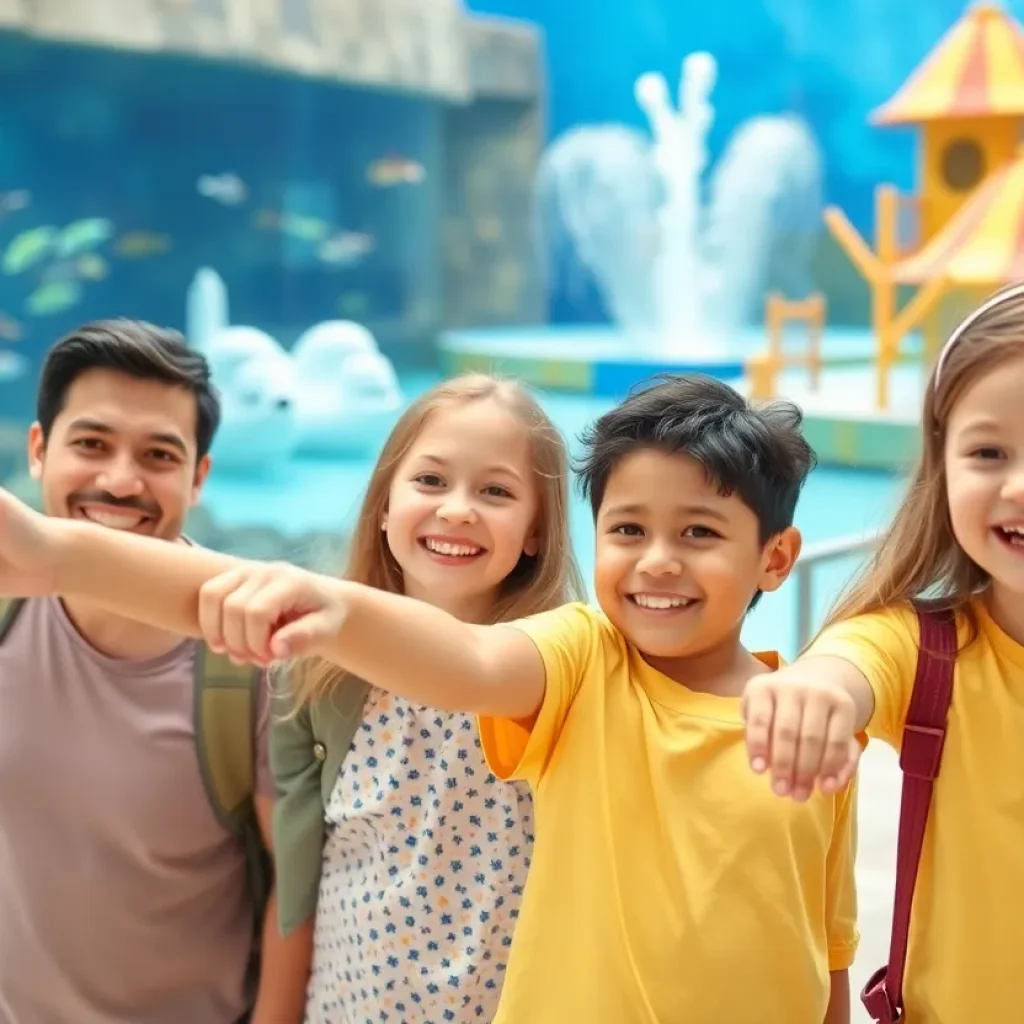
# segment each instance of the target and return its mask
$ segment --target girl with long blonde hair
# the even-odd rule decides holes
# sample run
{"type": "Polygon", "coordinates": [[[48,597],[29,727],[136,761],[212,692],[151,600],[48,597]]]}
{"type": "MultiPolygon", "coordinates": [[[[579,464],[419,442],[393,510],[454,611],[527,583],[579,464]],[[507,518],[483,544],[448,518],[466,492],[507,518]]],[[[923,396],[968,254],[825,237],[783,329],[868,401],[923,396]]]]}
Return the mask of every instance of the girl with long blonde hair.
{"type": "MultiPolygon", "coordinates": [[[[312,965],[306,1020],[318,1024],[413,1020],[427,1024],[490,1020],[496,1008],[533,842],[532,797],[526,787],[499,782],[486,767],[472,716],[427,708],[350,678],[326,661],[306,661],[291,667],[291,709],[272,728],[272,763],[282,791],[277,810],[286,842],[297,843],[288,807],[298,779],[309,779],[310,751],[317,747],[317,709],[321,733],[330,734],[332,723],[323,718],[358,706],[359,723],[336,778],[324,778],[324,834],[321,869],[316,894],[312,965]]],[[[533,397],[518,384],[476,374],[445,381],[409,406],[386,442],[368,486],[351,542],[345,577],[376,588],[417,597],[476,623],[506,621],[559,606],[583,593],[568,534],[568,468],[565,441],[533,397]]],[[[286,855],[278,853],[278,875],[289,869],[286,855]]]]}
{"type": "Polygon", "coordinates": [[[920,460],[902,505],[866,567],[838,601],[818,639],[791,666],[751,681],[745,699],[748,747],[753,769],[770,774],[776,793],[806,800],[815,785],[832,792],[850,779],[860,754],[862,729],[901,750],[906,782],[901,827],[894,940],[888,967],[876,973],[864,996],[875,1020],[938,1024],[1019,1019],[1024,990],[1018,959],[1024,943],[1024,920],[1012,896],[1024,878],[1024,315],[1024,284],[996,293],[965,319],[948,339],[925,386],[920,460]]]}

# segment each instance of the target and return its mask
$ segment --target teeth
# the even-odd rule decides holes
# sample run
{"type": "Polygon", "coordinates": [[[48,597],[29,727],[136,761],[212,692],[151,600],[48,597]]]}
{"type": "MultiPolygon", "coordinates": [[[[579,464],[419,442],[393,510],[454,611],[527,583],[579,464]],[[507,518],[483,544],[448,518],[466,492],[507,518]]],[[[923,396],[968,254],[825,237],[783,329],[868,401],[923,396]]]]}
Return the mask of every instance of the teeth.
{"type": "Polygon", "coordinates": [[[688,606],[692,603],[692,599],[679,596],[636,594],[632,598],[639,606],[655,610],[663,610],[688,606]]]}
{"type": "Polygon", "coordinates": [[[425,546],[431,551],[437,553],[447,556],[452,556],[467,557],[476,555],[480,553],[482,549],[478,547],[463,545],[453,544],[446,542],[436,541],[428,538],[425,542],[425,546]]]}
{"type": "Polygon", "coordinates": [[[119,513],[103,510],[87,510],[83,509],[82,513],[84,517],[97,524],[106,527],[119,530],[130,530],[139,526],[144,518],[137,513],[119,513]]]}
{"type": "Polygon", "coordinates": [[[1024,536],[1024,526],[1019,527],[1015,526],[1013,527],[1001,527],[1000,529],[1005,533],[1018,536],[1024,536]]]}
{"type": "Polygon", "coordinates": [[[1008,541],[1011,546],[1024,546],[1024,527],[999,527],[1000,531],[1008,541]]]}

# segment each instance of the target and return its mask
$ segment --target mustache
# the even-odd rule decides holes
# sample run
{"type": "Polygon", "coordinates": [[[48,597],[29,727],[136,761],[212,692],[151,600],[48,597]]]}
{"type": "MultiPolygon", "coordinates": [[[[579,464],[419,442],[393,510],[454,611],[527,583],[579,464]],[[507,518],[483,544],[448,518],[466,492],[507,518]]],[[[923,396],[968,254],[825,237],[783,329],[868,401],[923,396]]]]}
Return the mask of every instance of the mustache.
{"type": "Polygon", "coordinates": [[[115,508],[138,512],[150,518],[159,517],[161,509],[155,503],[146,501],[137,497],[117,497],[108,492],[98,491],[83,491],[74,493],[68,497],[68,504],[71,508],[85,504],[100,504],[115,508]]]}

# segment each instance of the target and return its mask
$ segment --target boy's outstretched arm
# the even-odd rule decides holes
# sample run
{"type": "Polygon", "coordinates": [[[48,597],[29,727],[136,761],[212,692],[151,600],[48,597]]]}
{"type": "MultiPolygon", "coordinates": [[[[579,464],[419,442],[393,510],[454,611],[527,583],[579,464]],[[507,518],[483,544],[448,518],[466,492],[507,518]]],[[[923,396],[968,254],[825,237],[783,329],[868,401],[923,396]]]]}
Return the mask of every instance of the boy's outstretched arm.
{"type": "Polygon", "coordinates": [[[868,680],[856,666],[842,657],[812,656],[801,658],[776,672],[757,675],[747,684],[743,700],[748,753],[753,771],[770,773],[775,793],[804,801],[818,783],[825,792],[835,792],[847,784],[854,774],[862,748],[857,738],[867,726],[874,708],[874,697],[868,680]]]}
{"type": "Polygon", "coordinates": [[[86,599],[130,619],[189,636],[203,637],[243,660],[263,662],[314,652],[383,688],[429,706],[508,718],[529,718],[539,709],[545,689],[545,670],[540,653],[526,635],[511,627],[470,625],[424,602],[280,565],[246,562],[209,550],[145,538],[81,522],[43,517],[2,493],[0,504],[0,593],[16,596],[50,592],[86,599]],[[270,638],[286,622],[291,635],[289,651],[271,651],[270,638]],[[219,583],[205,590],[206,621],[201,621],[200,591],[216,577],[219,583]]]}

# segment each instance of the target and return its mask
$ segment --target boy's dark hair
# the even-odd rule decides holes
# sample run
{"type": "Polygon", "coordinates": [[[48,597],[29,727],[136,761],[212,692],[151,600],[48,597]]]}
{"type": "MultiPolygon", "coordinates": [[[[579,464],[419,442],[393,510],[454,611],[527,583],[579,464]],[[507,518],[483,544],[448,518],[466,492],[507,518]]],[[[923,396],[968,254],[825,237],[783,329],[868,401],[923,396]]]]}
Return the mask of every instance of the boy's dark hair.
{"type": "Polygon", "coordinates": [[[776,401],[762,407],[753,406],[728,384],[703,374],[663,374],[635,389],[625,401],[599,418],[581,437],[585,452],[575,463],[580,487],[597,517],[611,472],[622,458],[640,449],[654,449],[670,454],[684,454],[698,461],[723,495],[735,493],[758,517],[761,544],[792,524],[799,494],[815,462],[814,452],[801,433],[802,413],[790,402],[776,401]]]}
{"type": "Polygon", "coordinates": [[[220,399],[212,385],[209,365],[202,354],[190,348],[181,333],[137,320],[114,319],[88,322],[60,340],[51,348],[43,364],[37,396],[36,417],[41,427],[44,441],[48,441],[55,420],[64,407],[69,389],[79,376],[93,369],[113,370],[140,380],[151,380],[187,390],[194,395],[196,403],[196,441],[198,458],[208,453],[220,421],[220,399]]]}

